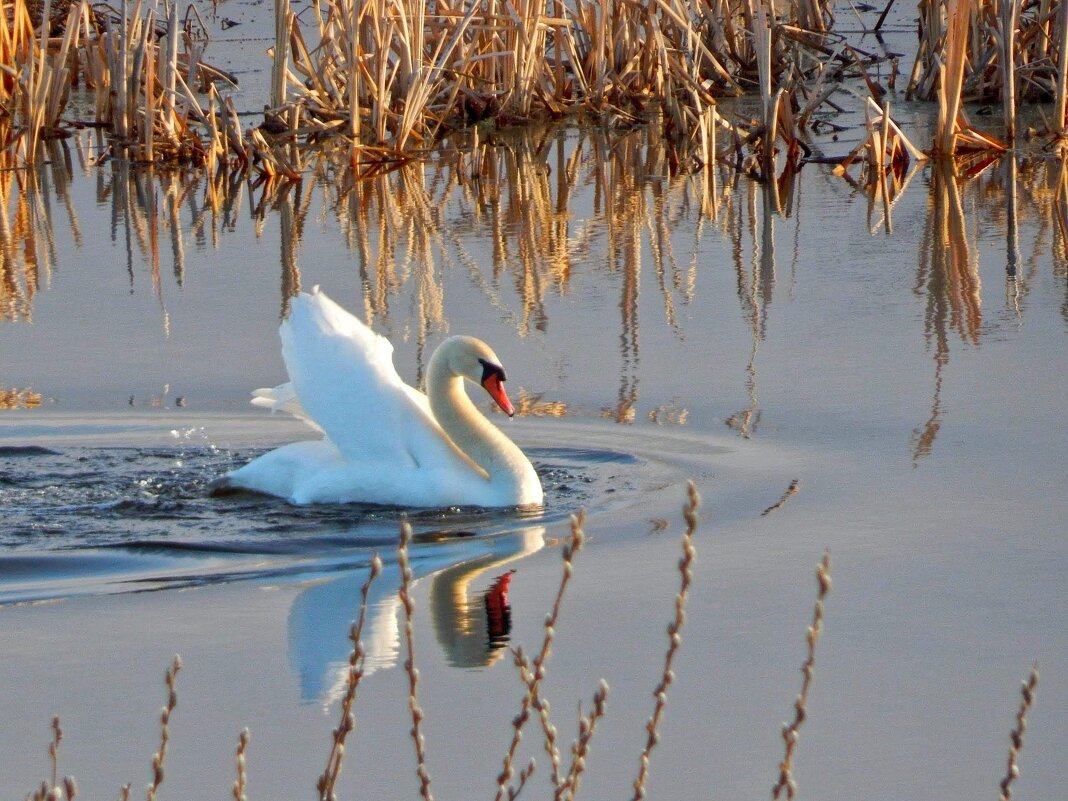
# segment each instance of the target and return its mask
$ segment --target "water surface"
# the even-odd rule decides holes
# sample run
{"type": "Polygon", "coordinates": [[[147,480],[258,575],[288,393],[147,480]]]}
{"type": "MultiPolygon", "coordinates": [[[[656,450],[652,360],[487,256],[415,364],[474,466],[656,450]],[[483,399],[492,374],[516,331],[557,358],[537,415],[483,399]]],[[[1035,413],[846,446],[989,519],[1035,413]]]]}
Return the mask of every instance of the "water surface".
{"type": "Polygon", "coordinates": [[[349,645],[345,639],[372,553],[383,553],[388,571],[371,599],[370,666],[349,780],[354,795],[390,796],[409,791],[406,690],[391,550],[399,512],[359,507],[297,509],[267,498],[209,496],[211,479],[267,448],[308,434],[290,420],[247,411],[248,391],[285,380],[275,332],[289,294],[318,284],[393,340],[399,373],[418,384],[433,347],[449,333],[471,333],[490,341],[504,362],[521,419],[505,427],[533,457],[549,492],[542,514],[453,510],[415,514],[419,655],[437,787],[445,798],[492,786],[519,691],[502,643],[535,647],[559,577],[559,545],[570,514],[587,507],[589,536],[557,635],[548,688],[559,723],[606,676],[614,694],[585,787],[591,797],[623,797],[632,779],[674,596],[684,482],[694,477],[704,497],[696,583],[650,793],[663,798],[765,795],[781,756],[780,723],[792,711],[814,592],[811,569],[829,546],[835,580],[798,760],[798,782],[811,796],[883,798],[992,795],[1002,773],[1020,682],[1037,658],[1043,674],[1021,761],[1020,793],[1053,798],[1068,778],[1062,757],[1068,745],[1068,660],[1064,475],[1068,268],[1061,166],[1020,155],[963,182],[927,166],[906,177],[889,208],[862,187],[811,164],[784,188],[719,174],[714,196],[701,176],[672,176],[656,139],[640,131],[617,138],[568,129],[486,144],[497,181],[470,181],[449,146],[440,159],[355,186],[325,162],[296,186],[229,187],[192,175],[88,165],[86,137],[21,186],[1,177],[5,213],[0,380],[6,410],[0,418],[0,615],[5,619],[4,712],[2,789],[25,794],[46,765],[42,733],[53,711],[69,720],[64,747],[88,796],[103,796],[147,770],[162,668],[177,649],[189,664],[168,789],[191,798],[228,787],[235,732],[254,727],[253,777],[268,798],[306,794],[320,769],[349,645]],[[509,630],[494,629],[484,600],[509,575],[509,630]]]}

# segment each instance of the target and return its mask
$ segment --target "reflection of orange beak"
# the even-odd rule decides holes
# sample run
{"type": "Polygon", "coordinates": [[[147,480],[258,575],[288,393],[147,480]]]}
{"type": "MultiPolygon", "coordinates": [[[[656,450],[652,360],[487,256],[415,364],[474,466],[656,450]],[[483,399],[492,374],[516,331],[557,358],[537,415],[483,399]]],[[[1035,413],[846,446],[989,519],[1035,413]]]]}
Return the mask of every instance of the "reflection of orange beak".
{"type": "Polygon", "coordinates": [[[499,375],[492,373],[483,378],[482,385],[488,393],[502,410],[511,417],[514,416],[514,409],[506,393],[502,382],[499,375]]]}

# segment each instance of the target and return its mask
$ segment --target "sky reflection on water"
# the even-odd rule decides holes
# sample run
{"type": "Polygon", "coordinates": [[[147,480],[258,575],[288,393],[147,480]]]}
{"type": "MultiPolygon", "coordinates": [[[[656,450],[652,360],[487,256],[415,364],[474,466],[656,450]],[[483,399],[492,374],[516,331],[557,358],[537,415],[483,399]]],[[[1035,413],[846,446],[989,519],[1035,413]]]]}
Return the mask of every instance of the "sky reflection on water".
{"type": "Polygon", "coordinates": [[[4,407],[185,406],[230,408],[241,402],[249,388],[281,379],[274,328],[292,293],[320,282],[396,343],[398,370],[418,383],[432,346],[448,331],[483,332],[517,363],[521,414],[599,414],[624,424],[641,418],[659,424],[726,423],[744,438],[760,429],[767,346],[783,334],[813,353],[852,346],[848,368],[860,385],[874,379],[902,346],[910,352],[909,380],[915,380],[920,343],[929,376],[925,402],[913,399],[908,438],[914,463],[929,455],[944,421],[946,368],[954,351],[976,351],[985,340],[1011,340],[1026,324],[1063,331],[1068,318],[1065,165],[1040,160],[1006,159],[968,182],[954,178],[946,167],[923,167],[907,176],[893,176],[885,195],[810,166],[788,182],[762,186],[738,176],[669,176],[664,152],[646,131],[609,139],[596,132],[550,130],[529,138],[492,140],[475,154],[446,150],[440,159],[355,184],[324,157],[302,183],[249,185],[229,177],[139,170],[119,161],[94,167],[90,135],[52,145],[52,162],[35,173],[7,172],[1,178],[0,340],[6,355],[0,382],[4,407]],[[773,306],[790,306],[822,325],[803,332],[774,318],[773,306]],[[487,178],[469,177],[476,158],[487,178]]]}
{"type": "MultiPolygon", "coordinates": [[[[207,427],[206,441],[241,423],[244,447],[268,446],[294,434],[291,423],[246,414],[249,390],[284,380],[276,330],[290,293],[318,283],[392,339],[401,376],[417,383],[433,347],[447,333],[472,333],[490,341],[505,363],[521,414],[524,445],[603,449],[671,461],[664,472],[626,471],[639,490],[592,497],[590,557],[557,644],[561,707],[588,690],[586,671],[603,671],[621,698],[647,697],[646,669],[662,654],[663,607],[649,597],[674,581],[675,544],[659,532],[676,518],[681,479],[697,473],[708,503],[699,579],[664,742],[714,743],[718,761],[678,746],[658,752],[658,769],[693,795],[709,786],[764,787],[780,753],[776,726],[796,691],[796,658],[812,596],[807,569],[829,544],[838,562],[804,758],[802,785],[830,798],[843,787],[892,788],[891,798],[980,784],[1002,764],[1014,689],[1036,656],[1046,665],[1025,772],[1040,788],[1063,786],[1065,603],[1063,359],[1068,313],[1066,174],[1062,164],[1018,157],[962,182],[929,166],[898,177],[882,196],[814,164],[775,188],[721,173],[714,190],[701,176],[671,176],[656,141],[639,131],[610,142],[595,132],[563,131],[484,145],[490,179],[470,179],[470,154],[453,153],[356,185],[325,161],[299,185],[259,185],[91,163],[85,137],[59,149],[39,174],[1,173],[0,402],[17,409],[0,417],[4,444],[44,443],[66,415],[113,422],[136,448],[145,418],[207,427]],[[615,641],[647,650],[620,660],[615,641]],[[763,518],[795,478],[800,489],[763,518]],[[946,765],[945,749],[959,747],[968,757],[946,765]]],[[[255,704],[259,675],[234,681],[248,660],[227,661],[232,639],[296,673],[296,691],[274,672],[270,733],[281,751],[308,729],[285,722],[293,692],[307,700],[331,698],[346,645],[315,629],[324,609],[351,602],[355,578],[283,587],[265,624],[206,635],[201,615],[220,596],[248,598],[237,585],[161,598],[87,599],[69,607],[125,611],[126,619],[189,620],[185,645],[241,703],[255,704]]],[[[450,700],[464,686],[471,706],[514,697],[514,676],[434,669],[433,659],[462,665],[489,662],[483,639],[448,641],[470,623],[449,577],[423,582],[436,618],[423,626],[426,682],[450,700]]],[[[534,639],[558,561],[538,537],[512,588],[518,643],[534,639]]],[[[34,643],[43,619],[67,631],[63,611],[26,607],[4,611],[34,643]]],[[[37,680],[29,663],[63,676],[64,664],[43,646],[9,668],[8,684],[37,680]]],[[[293,771],[280,761],[257,768],[265,786],[289,787],[293,771]]],[[[628,770],[600,773],[600,798],[623,794],[628,770]]],[[[465,779],[458,742],[445,738],[441,759],[465,779]]],[[[471,714],[438,707],[432,717],[458,732],[471,714]]],[[[200,774],[174,771],[178,789],[200,792],[200,774]]],[[[641,734],[644,707],[620,721],[617,730],[641,734]]],[[[389,619],[383,615],[383,668],[394,660],[389,619]]],[[[368,693],[369,717],[390,714],[380,693],[368,693]]],[[[121,629],[132,653],[144,651],[142,630],[121,629]]],[[[630,741],[608,731],[604,752],[621,754],[630,741]]],[[[242,620],[256,614],[237,604],[210,610],[242,620]]],[[[469,732],[480,755],[500,732],[469,732]]],[[[111,682],[112,710],[134,693],[111,682]]],[[[30,694],[13,692],[26,719],[30,694]]],[[[228,707],[225,726],[245,719],[228,707]]]]}

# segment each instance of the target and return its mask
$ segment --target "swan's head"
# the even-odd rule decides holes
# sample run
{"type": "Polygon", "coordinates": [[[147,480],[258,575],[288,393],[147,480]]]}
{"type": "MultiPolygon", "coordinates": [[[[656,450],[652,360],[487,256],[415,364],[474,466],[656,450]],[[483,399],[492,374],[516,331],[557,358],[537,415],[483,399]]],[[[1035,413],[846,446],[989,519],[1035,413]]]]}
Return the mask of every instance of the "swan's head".
{"type": "Polygon", "coordinates": [[[514,409],[504,389],[505,373],[498,357],[488,345],[477,338],[466,336],[454,336],[443,342],[439,350],[444,351],[451,372],[483,387],[500,408],[511,417],[514,416],[514,409]]]}

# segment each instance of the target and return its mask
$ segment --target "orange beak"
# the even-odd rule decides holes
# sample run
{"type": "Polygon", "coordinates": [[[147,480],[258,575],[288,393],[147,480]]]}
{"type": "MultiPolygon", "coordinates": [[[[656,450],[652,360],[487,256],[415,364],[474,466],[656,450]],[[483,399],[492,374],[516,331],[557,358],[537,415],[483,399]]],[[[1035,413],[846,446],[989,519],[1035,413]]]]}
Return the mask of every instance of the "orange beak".
{"type": "Polygon", "coordinates": [[[483,379],[481,383],[484,388],[502,410],[510,417],[514,417],[514,409],[505,391],[502,380],[499,374],[495,372],[489,372],[483,379]]]}

